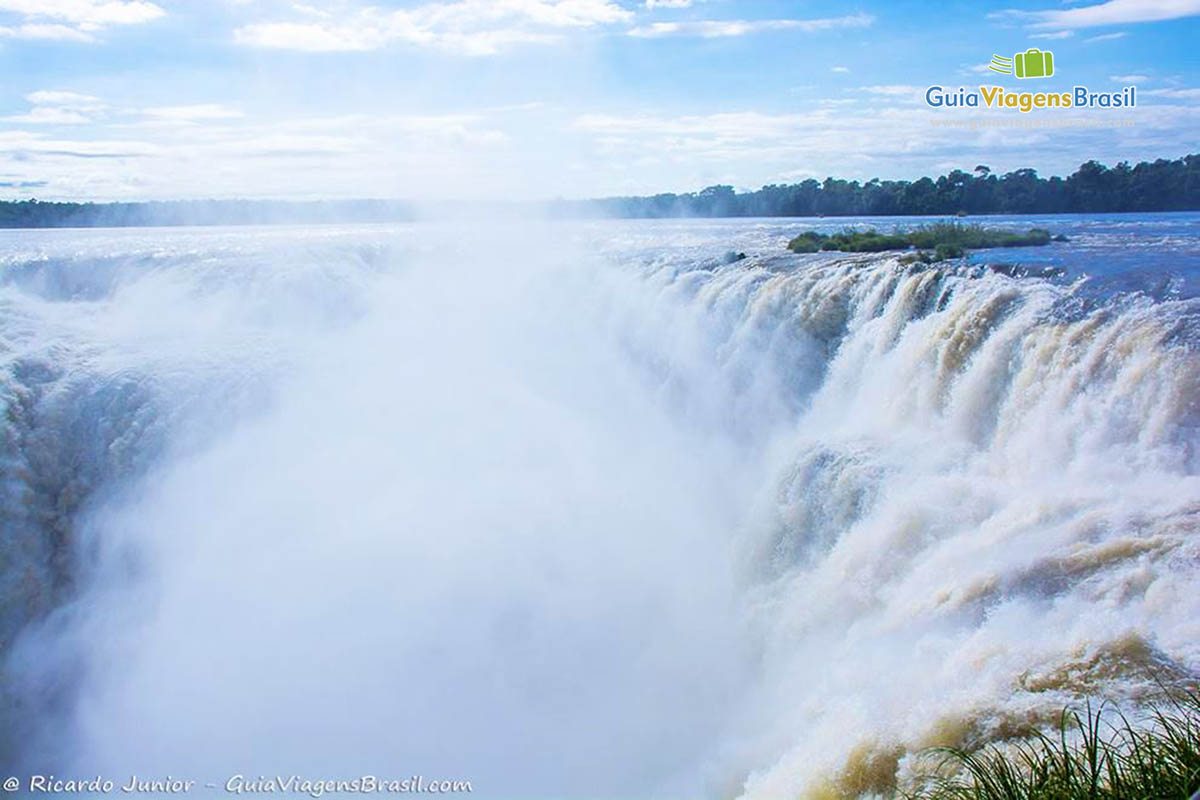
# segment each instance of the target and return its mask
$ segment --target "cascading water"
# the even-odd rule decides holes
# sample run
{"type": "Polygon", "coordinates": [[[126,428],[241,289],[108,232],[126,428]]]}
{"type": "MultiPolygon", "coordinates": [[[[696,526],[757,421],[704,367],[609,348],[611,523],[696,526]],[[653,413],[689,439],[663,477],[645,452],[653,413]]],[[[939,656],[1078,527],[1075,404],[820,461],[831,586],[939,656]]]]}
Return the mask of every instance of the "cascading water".
{"type": "Polygon", "coordinates": [[[2,514],[5,768],[63,775],[179,775],[222,784],[229,775],[426,775],[468,780],[485,797],[846,797],[889,790],[924,746],[995,739],[1093,694],[1131,703],[1200,665],[1197,301],[992,273],[977,265],[911,267],[889,257],[779,256],[786,225],[607,223],[601,226],[340,228],[43,234],[9,244],[0,276],[0,362],[5,402],[2,514]],[[726,265],[720,255],[733,245],[752,257],[726,265]]]}

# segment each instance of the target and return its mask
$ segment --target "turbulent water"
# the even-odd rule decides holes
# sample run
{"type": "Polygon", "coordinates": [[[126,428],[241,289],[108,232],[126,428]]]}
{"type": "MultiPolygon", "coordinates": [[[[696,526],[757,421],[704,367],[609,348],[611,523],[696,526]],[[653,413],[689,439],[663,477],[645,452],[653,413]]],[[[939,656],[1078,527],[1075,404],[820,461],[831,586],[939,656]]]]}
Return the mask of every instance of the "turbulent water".
{"type": "Polygon", "coordinates": [[[1200,670],[1200,216],[1162,215],[1034,220],[1073,239],[1045,250],[974,254],[969,262],[911,268],[888,256],[788,255],[782,245],[806,224],[776,221],[16,232],[0,238],[0,659],[0,767],[13,774],[182,776],[222,786],[231,774],[470,779],[477,797],[849,797],[892,789],[928,745],[989,742],[1049,719],[1062,705],[1094,695],[1133,705],[1166,682],[1200,670]],[[992,262],[1063,269],[1048,279],[992,262]]]}

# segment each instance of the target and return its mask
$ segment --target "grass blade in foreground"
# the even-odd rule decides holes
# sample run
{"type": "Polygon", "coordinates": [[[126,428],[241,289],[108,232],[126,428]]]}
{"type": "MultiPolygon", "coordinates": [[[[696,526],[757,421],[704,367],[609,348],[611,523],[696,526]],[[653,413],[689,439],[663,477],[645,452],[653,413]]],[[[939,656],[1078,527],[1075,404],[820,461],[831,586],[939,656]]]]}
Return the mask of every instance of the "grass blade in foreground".
{"type": "Polygon", "coordinates": [[[1057,736],[1041,733],[1030,739],[1007,747],[993,746],[974,752],[953,748],[931,751],[931,755],[938,758],[935,768],[907,798],[911,800],[1187,800],[1200,790],[1200,694],[1193,691],[1153,709],[1147,727],[1137,727],[1118,711],[1106,710],[1064,711],[1057,736]]]}

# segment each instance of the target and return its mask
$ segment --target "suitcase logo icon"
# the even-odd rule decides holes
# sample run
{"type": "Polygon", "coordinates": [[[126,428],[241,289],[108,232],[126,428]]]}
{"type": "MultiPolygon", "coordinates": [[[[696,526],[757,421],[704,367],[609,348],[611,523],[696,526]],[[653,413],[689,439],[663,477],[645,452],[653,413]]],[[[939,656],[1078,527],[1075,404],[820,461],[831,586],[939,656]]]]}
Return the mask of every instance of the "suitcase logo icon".
{"type": "Polygon", "coordinates": [[[988,66],[993,71],[1004,74],[1009,74],[1022,79],[1051,77],[1054,73],[1054,59],[1051,51],[1043,51],[1036,48],[1031,48],[1023,53],[1018,53],[1010,58],[997,55],[993,55],[992,59],[988,66]]]}

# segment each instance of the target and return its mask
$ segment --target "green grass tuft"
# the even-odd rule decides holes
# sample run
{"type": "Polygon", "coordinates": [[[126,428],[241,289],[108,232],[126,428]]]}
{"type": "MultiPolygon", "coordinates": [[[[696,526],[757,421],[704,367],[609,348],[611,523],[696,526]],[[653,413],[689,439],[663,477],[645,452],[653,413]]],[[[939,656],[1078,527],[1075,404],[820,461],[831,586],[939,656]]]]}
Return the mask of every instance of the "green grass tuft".
{"type": "Polygon", "coordinates": [[[1042,733],[1003,749],[993,746],[976,751],[949,748],[930,751],[937,760],[935,773],[918,780],[918,789],[904,796],[911,800],[1188,800],[1200,787],[1200,694],[1189,692],[1153,709],[1147,727],[1135,726],[1120,712],[1109,710],[1064,711],[1058,731],[1051,735],[1042,733]]]}

